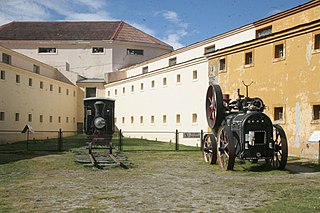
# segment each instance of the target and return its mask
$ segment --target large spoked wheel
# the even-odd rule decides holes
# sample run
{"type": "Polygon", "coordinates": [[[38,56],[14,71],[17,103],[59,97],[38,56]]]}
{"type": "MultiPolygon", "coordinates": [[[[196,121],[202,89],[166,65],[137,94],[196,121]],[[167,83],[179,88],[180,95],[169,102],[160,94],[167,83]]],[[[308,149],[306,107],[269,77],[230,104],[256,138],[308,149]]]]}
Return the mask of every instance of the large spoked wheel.
{"type": "Polygon", "coordinates": [[[209,163],[212,164],[216,164],[217,160],[217,145],[215,137],[213,134],[207,134],[204,136],[204,140],[201,148],[204,160],[209,163]]]}
{"type": "Polygon", "coordinates": [[[235,148],[234,139],[230,128],[226,124],[222,124],[219,129],[218,131],[217,138],[217,153],[219,164],[222,169],[229,170],[233,170],[235,161],[235,148]]]}
{"type": "Polygon", "coordinates": [[[215,130],[217,132],[218,129],[222,122],[224,118],[223,98],[221,89],[219,85],[210,85],[208,88],[206,96],[206,115],[208,124],[210,128],[215,130]]]}
{"type": "Polygon", "coordinates": [[[284,170],[287,162],[288,152],[288,148],[287,139],[284,131],[282,127],[281,126],[276,124],[277,125],[273,125],[273,139],[275,144],[274,145],[274,155],[272,159],[270,161],[271,166],[279,170],[284,170]]]}

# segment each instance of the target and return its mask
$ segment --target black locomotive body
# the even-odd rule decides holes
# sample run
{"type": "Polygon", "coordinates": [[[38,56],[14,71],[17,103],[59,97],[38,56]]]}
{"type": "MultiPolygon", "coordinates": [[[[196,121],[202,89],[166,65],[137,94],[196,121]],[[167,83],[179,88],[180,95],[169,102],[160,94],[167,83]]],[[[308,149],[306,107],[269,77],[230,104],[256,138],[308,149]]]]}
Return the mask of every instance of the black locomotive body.
{"type": "Polygon", "coordinates": [[[114,114],[115,100],[108,98],[85,98],[84,101],[84,133],[88,136],[90,148],[94,145],[102,145],[110,147],[110,153],[112,153],[112,138],[114,131],[115,126],[114,123],[114,114]]]}
{"type": "Polygon", "coordinates": [[[214,163],[218,160],[221,167],[228,170],[232,170],[235,162],[235,157],[246,160],[251,160],[256,163],[259,159],[264,159],[266,163],[271,165],[275,168],[280,169],[284,169],[287,161],[288,150],[286,136],[282,128],[278,125],[274,125],[268,116],[263,113],[265,106],[263,102],[260,98],[251,98],[240,95],[240,90],[238,90],[238,99],[232,102],[227,94],[223,95],[220,86],[216,85],[212,85],[208,88],[206,100],[206,111],[208,124],[213,133],[205,135],[202,145],[203,154],[206,161],[214,163]]]}

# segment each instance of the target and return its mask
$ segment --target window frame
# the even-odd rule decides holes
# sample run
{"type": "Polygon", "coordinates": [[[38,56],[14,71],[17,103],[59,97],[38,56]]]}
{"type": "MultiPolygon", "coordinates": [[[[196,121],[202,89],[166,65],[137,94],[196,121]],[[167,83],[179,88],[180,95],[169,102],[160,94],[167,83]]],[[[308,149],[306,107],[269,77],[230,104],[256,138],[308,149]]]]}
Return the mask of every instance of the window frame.
{"type": "Polygon", "coordinates": [[[315,53],[320,53],[320,31],[316,31],[318,32],[314,32],[312,35],[312,46],[313,44],[312,52],[315,53]]]}
{"type": "Polygon", "coordinates": [[[226,66],[227,68],[226,63],[226,57],[221,57],[218,62],[218,66],[219,70],[218,68],[219,72],[218,70],[219,73],[224,72],[226,72],[227,71],[226,66]],[[221,64],[222,60],[224,63],[223,62],[224,66],[222,70],[221,66],[222,62],[221,64]]]}
{"type": "Polygon", "coordinates": [[[97,55],[101,54],[105,54],[105,48],[104,47],[100,47],[96,46],[97,47],[92,47],[91,50],[92,55],[93,54],[97,54],[97,55]],[[99,50],[103,49],[102,50],[102,51],[99,50]]]}
{"type": "Polygon", "coordinates": [[[38,47],[38,54],[57,54],[58,52],[57,48],[53,47],[38,47]]]}
{"type": "Polygon", "coordinates": [[[311,103],[312,109],[312,119],[311,123],[315,124],[319,124],[320,122],[320,103],[311,103]],[[317,111],[314,110],[316,109],[317,111]],[[317,117],[316,115],[317,113],[317,117]]]}
{"type": "Polygon", "coordinates": [[[177,57],[173,57],[168,59],[169,64],[169,68],[171,66],[173,66],[177,64],[177,57]]]}
{"type": "Polygon", "coordinates": [[[272,34],[272,25],[271,25],[264,27],[256,30],[256,38],[260,38],[265,37],[272,34]],[[262,33],[263,32],[265,33],[262,33]],[[260,35],[261,34],[263,35],[260,35]]]}
{"type": "Polygon", "coordinates": [[[255,66],[254,65],[254,51],[252,50],[247,50],[249,51],[245,51],[244,54],[244,67],[246,68],[255,66]],[[249,63],[248,60],[247,55],[250,54],[251,54],[251,64],[249,60],[249,63]]]}
{"type": "Polygon", "coordinates": [[[6,80],[6,71],[5,70],[1,70],[0,73],[0,80],[6,80]]]}
{"type": "Polygon", "coordinates": [[[142,56],[144,55],[144,50],[142,49],[135,49],[127,48],[127,55],[142,56]]]}
{"type": "Polygon", "coordinates": [[[285,105],[284,105],[278,104],[280,105],[273,105],[273,112],[272,110],[273,116],[273,120],[275,124],[285,124],[286,118],[285,119],[286,115],[285,117],[286,110],[285,109],[285,105]],[[279,109],[281,108],[282,110],[282,119],[280,119],[280,116],[276,114],[278,110],[279,109]],[[278,117],[279,117],[279,119],[275,119],[278,117]]]}
{"type": "Polygon", "coordinates": [[[216,47],[214,43],[213,45],[208,46],[204,48],[204,54],[206,54],[211,53],[216,51],[216,47]]]}
{"type": "Polygon", "coordinates": [[[2,53],[2,61],[3,63],[11,65],[12,63],[12,56],[6,53],[2,53]]]}
{"type": "Polygon", "coordinates": [[[286,48],[285,41],[282,41],[274,43],[273,48],[273,62],[275,62],[282,61],[286,59],[286,48]],[[280,46],[282,46],[282,53],[281,53],[277,51],[281,51],[277,48],[280,46]]]}

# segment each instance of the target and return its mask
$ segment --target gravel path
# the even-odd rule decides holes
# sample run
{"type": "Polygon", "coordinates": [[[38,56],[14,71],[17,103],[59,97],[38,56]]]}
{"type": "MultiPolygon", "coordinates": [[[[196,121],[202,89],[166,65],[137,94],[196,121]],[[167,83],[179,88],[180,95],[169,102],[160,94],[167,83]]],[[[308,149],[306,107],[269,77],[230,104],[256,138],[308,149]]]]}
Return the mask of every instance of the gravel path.
{"type": "MultiPolygon", "coordinates": [[[[15,206],[13,208],[20,209],[20,212],[243,212],[254,209],[256,207],[268,205],[271,200],[277,199],[277,195],[281,192],[282,187],[277,190],[275,186],[284,184],[302,182],[310,184],[306,174],[290,174],[286,172],[279,172],[274,175],[272,172],[256,172],[236,171],[228,172],[220,170],[217,166],[208,165],[201,160],[200,153],[195,152],[185,153],[145,153],[127,153],[128,157],[133,164],[130,169],[115,168],[104,170],[100,170],[93,168],[88,168],[78,164],[73,169],[61,167],[48,171],[39,169],[23,181],[10,181],[4,190],[0,188],[1,192],[5,191],[6,195],[15,206]]],[[[52,156],[49,161],[46,156],[36,157],[33,161],[43,161],[54,162],[62,156],[52,156]]],[[[318,173],[312,173],[311,175],[320,179],[318,173]]],[[[72,155],[68,154],[67,160],[72,160],[72,155]]],[[[6,203],[6,198],[2,198],[2,203],[6,203]]]]}

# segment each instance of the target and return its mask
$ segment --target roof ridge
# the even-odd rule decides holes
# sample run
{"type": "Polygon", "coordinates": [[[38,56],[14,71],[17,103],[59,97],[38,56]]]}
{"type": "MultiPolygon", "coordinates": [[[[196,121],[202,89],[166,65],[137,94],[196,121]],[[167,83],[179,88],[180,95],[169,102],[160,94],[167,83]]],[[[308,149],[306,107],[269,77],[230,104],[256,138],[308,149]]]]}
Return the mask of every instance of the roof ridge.
{"type": "Polygon", "coordinates": [[[124,21],[120,21],[120,22],[117,28],[111,38],[111,40],[115,40],[116,38],[119,34],[124,24],[124,21]]]}

